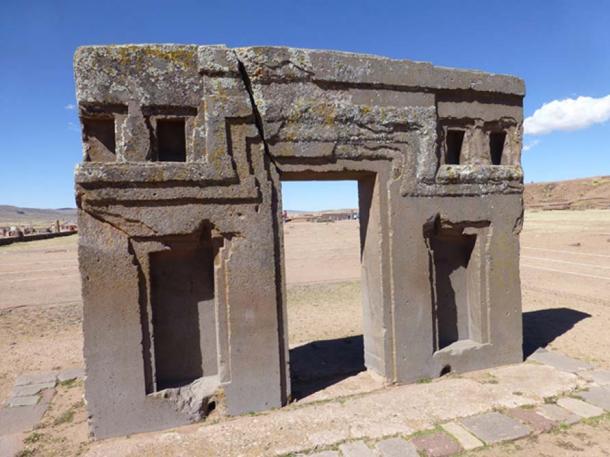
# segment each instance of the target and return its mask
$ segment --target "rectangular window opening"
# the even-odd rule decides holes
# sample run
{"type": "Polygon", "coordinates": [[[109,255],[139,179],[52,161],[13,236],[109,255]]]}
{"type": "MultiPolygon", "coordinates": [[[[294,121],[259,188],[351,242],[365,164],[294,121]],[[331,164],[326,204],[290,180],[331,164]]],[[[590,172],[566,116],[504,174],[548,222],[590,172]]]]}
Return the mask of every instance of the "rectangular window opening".
{"type": "Polygon", "coordinates": [[[494,165],[501,165],[502,161],[502,157],[506,136],[506,132],[490,132],[490,151],[491,163],[494,165]]]}
{"type": "Polygon", "coordinates": [[[214,252],[211,242],[204,242],[198,245],[179,246],[165,251],[150,253],[150,278],[152,322],[152,340],[154,347],[154,383],[156,391],[184,386],[203,376],[215,376],[218,372],[217,365],[214,296],[214,252]]]}
{"type": "Polygon", "coordinates": [[[158,161],[171,162],[186,162],[186,144],[185,119],[158,119],[156,128],[157,140],[157,153],[158,161]]]}
{"type": "Polygon", "coordinates": [[[85,146],[86,156],[85,160],[93,162],[106,162],[115,161],[116,157],[115,126],[113,118],[82,118],[83,132],[83,139],[85,146]]]}
{"type": "Polygon", "coordinates": [[[460,163],[460,159],[464,137],[465,132],[462,130],[448,130],[446,136],[446,149],[445,164],[456,165],[460,163]]]}
{"type": "MultiPolygon", "coordinates": [[[[361,261],[365,247],[366,230],[374,180],[366,177],[357,181],[352,177],[338,180],[312,181],[313,175],[307,175],[303,181],[298,176],[282,180],[284,254],[286,279],[287,334],[289,345],[291,387],[293,399],[300,400],[341,382],[365,370],[365,337],[367,314],[361,293],[361,261]]],[[[367,250],[379,252],[374,239],[367,250]]]]}

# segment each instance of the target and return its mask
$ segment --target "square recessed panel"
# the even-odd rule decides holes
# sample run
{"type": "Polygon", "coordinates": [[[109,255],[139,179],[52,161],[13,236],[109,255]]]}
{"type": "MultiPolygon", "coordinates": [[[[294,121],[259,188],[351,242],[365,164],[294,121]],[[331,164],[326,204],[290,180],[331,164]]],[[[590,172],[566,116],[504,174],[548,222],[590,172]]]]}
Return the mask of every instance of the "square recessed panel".
{"type": "Polygon", "coordinates": [[[157,156],[159,161],[168,162],[186,162],[186,146],[185,119],[158,119],[156,129],[157,137],[157,156]]]}

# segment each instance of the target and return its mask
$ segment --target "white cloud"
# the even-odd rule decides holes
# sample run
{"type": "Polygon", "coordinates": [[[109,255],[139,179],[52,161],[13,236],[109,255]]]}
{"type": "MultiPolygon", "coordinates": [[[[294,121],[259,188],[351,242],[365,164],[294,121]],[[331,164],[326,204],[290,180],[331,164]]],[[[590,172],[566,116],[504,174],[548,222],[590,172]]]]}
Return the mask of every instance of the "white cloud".
{"type": "Polygon", "coordinates": [[[524,133],[532,135],[540,135],[549,133],[555,131],[566,131],[582,129],[592,125],[605,122],[610,119],[610,95],[599,98],[580,96],[576,98],[569,98],[561,100],[556,100],[543,104],[540,108],[535,111],[533,115],[525,119],[524,126],[524,133]]]}
{"type": "Polygon", "coordinates": [[[73,104],[68,104],[63,107],[67,110],[73,110],[77,107],[73,104]]]}
{"type": "Polygon", "coordinates": [[[78,125],[73,122],[68,122],[67,125],[68,130],[73,131],[80,132],[80,130],[79,125],[78,125]]]}
{"type": "Polygon", "coordinates": [[[540,142],[541,141],[536,139],[523,145],[523,150],[524,152],[529,150],[533,148],[539,144],[540,142]]]}

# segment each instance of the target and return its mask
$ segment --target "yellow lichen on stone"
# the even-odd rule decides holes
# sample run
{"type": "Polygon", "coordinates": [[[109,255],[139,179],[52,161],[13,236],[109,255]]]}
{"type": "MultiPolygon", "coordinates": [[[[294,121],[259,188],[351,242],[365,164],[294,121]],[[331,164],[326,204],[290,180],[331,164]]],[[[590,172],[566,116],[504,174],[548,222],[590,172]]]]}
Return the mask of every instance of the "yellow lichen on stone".
{"type": "Polygon", "coordinates": [[[120,65],[135,65],[137,69],[143,69],[151,58],[156,58],[164,60],[172,64],[185,69],[196,67],[196,50],[190,47],[178,48],[174,47],[171,49],[159,46],[141,46],[129,45],[127,46],[118,46],[114,48],[117,52],[120,65]]]}
{"type": "Polygon", "coordinates": [[[314,106],[313,112],[320,117],[325,125],[334,125],[336,118],[336,113],[334,105],[329,104],[325,103],[321,103],[314,106]]]}

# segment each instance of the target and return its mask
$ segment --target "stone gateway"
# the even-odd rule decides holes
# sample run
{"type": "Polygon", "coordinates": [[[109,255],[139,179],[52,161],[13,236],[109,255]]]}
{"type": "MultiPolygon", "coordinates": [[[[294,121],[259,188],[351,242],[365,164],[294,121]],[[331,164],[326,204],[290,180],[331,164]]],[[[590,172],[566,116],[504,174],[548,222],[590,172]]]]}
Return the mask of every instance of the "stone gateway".
{"type": "Polygon", "coordinates": [[[338,52],[272,47],[228,48],[224,46],[132,45],[82,47],[73,58],[85,156],[76,171],[76,199],[78,203],[86,368],[86,395],[94,436],[101,437],[162,429],[201,420],[220,400],[230,415],[281,407],[291,399],[282,226],[281,180],[353,179],[358,181],[361,247],[365,366],[390,382],[400,383],[522,361],[521,300],[518,261],[523,209],[521,166],[523,81],[513,77],[444,68],[425,63],[338,52]]]}

